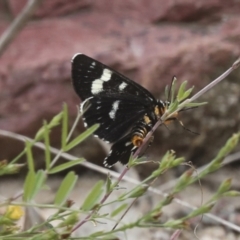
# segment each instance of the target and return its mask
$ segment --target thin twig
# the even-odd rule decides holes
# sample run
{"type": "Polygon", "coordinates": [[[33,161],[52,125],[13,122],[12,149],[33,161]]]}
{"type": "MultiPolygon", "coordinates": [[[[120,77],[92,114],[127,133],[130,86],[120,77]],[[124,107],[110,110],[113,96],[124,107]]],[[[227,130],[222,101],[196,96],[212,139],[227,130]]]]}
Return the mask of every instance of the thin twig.
{"type": "Polygon", "coordinates": [[[72,128],[71,128],[67,137],[66,142],[68,142],[72,136],[73,133],[76,128],[79,121],[82,116],[82,114],[78,108],[77,111],[77,117],[74,122],[72,128]]]}
{"type": "Polygon", "coordinates": [[[240,66],[240,58],[238,59],[233,63],[232,67],[231,67],[221,75],[205,87],[193,96],[190,99],[191,102],[195,101],[198,98],[202,95],[204,94],[212,88],[221,81],[226,78],[229,74],[240,66]]]}
{"type": "Polygon", "coordinates": [[[137,201],[139,197],[136,197],[128,207],[119,219],[112,229],[112,231],[115,230],[118,225],[121,221],[131,208],[137,201]]]}
{"type": "MultiPolygon", "coordinates": [[[[236,161],[240,160],[240,152],[236,152],[236,153],[231,154],[226,157],[225,158],[222,163],[221,165],[224,166],[236,161]]],[[[160,188],[163,191],[168,191],[176,185],[177,179],[174,179],[166,183],[161,185],[160,188]]],[[[203,172],[208,166],[208,164],[206,164],[196,169],[198,175],[203,172]]],[[[194,172],[192,176],[193,177],[197,176],[197,174],[194,172]]]]}
{"type": "Polygon", "coordinates": [[[26,24],[34,12],[38,7],[40,4],[42,0],[28,0],[28,1],[21,13],[17,16],[11,24],[4,32],[0,38],[0,56],[1,56],[8,46],[16,36],[23,28],[26,24]]]}
{"type": "Polygon", "coordinates": [[[182,232],[182,230],[178,230],[180,229],[177,230],[171,235],[170,240],[177,240],[182,232]]]}

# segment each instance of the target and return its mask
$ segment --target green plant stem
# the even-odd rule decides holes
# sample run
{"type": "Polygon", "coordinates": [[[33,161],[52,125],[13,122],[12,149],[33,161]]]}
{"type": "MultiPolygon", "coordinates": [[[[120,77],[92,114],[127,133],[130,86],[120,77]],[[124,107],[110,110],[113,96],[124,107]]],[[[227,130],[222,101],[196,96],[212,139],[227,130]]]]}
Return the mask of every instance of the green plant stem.
{"type": "MultiPolygon", "coordinates": [[[[126,166],[124,169],[112,188],[112,190],[105,194],[101,201],[100,200],[100,205],[101,205],[106,201],[113,191],[114,187],[118,185],[118,184],[122,179],[128,170],[129,170],[126,166]]],[[[98,209],[94,210],[88,214],[85,218],[78,223],[77,224],[71,231],[71,233],[75,231],[79,228],[85,223],[88,222],[88,221],[97,210],[98,209]]]]}
{"type": "Polygon", "coordinates": [[[78,113],[76,118],[71,129],[70,130],[66,140],[68,142],[70,139],[75,129],[76,128],[79,121],[82,116],[82,114],[78,109],[78,113]]]}
{"type": "MultiPolygon", "coordinates": [[[[76,127],[78,122],[79,122],[81,115],[81,114],[82,113],[78,112],[77,118],[76,118],[72,127],[70,130],[70,131],[67,137],[67,142],[68,142],[72,135],[76,127]]],[[[51,163],[49,167],[50,170],[55,164],[63,153],[64,153],[63,149],[60,149],[60,150],[54,158],[51,163]]]]}

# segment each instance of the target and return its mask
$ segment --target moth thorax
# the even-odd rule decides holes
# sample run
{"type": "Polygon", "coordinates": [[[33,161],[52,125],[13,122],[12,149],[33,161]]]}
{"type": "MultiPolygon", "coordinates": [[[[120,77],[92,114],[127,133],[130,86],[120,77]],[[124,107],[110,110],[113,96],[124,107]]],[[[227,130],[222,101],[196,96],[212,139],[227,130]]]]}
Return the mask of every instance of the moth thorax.
{"type": "Polygon", "coordinates": [[[168,101],[164,101],[164,102],[160,100],[158,101],[158,105],[155,106],[154,112],[157,117],[158,120],[164,113],[165,113],[168,108],[170,104],[170,102],[168,101]]]}
{"type": "Polygon", "coordinates": [[[162,105],[160,106],[155,106],[155,107],[154,111],[155,115],[157,118],[158,119],[164,114],[167,108],[165,107],[167,106],[162,105]]]}

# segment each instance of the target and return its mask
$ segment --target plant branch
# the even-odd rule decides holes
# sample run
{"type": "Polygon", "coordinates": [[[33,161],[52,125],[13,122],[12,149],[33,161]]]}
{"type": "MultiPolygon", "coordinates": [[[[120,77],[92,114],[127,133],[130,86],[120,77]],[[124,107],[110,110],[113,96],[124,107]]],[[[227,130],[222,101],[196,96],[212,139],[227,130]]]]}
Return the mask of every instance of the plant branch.
{"type": "Polygon", "coordinates": [[[17,35],[23,28],[29,20],[33,13],[38,7],[40,4],[42,0],[28,0],[27,4],[26,5],[20,14],[15,18],[11,24],[4,32],[0,38],[0,57],[6,49],[7,47],[13,40],[17,35]]]}
{"type": "Polygon", "coordinates": [[[205,87],[193,96],[190,98],[190,102],[192,102],[198,98],[212,88],[217,84],[226,78],[229,74],[240,66],[240,58],[238,59],[233,63],[232,67],[231,67],[221,75],[205,87]]]}

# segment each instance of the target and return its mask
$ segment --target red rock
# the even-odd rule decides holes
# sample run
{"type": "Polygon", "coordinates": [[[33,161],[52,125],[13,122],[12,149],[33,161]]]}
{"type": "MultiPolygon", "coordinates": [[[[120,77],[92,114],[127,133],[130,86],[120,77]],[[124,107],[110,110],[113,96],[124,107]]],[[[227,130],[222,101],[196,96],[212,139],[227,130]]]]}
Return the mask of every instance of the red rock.
{"type": "MultiPolygon", "coordinates": [[[[237,14],[240,8],[240,4],[233,0],[226,1],[216,0],[203,0],[199,1],[191,0],[181,0],[175,1],[155,0],[149,1],[141,0],[133,1],[128,0],[124,1],[120,0],[111,1],[107,0],[96,1],[84,0],[79,1],[71,0],[67,1],[61,0],[43,0],[41,5],[34,15],[35,17],[54,16],[62,16],[82,10],[102,12],[105,14],[113,13],[112,14],[121,18],[132,19],[142,22],[173,21],[196,21],[202,20],[205,22],[220,20],[224,12],[234,12],[237,14]]],[[[17,15],[23,8],[27,2],[27,0],[9,0],[9,7],[14,15],[17,15]]]]}
{"type": "MultiPolygon", "coordinates": [[[[39,8],[34,15],[35,17],[54,16],[66,15],[72,12],[75,12],[83,8],[85,8],[89,6],[91,2],[90,0],[80,0],[82,1],[70,0],[67,1],[63,0],[43,0],[40,7],[39,8]]],[[[28,1],[29,0],[9,0],[9,5],[11,10],[14,15],[16,15],[21,11],[28,1]]]]}
{"type": "Polygon", "coordinates": [[[104,1],[95,1],[94,7],[99,11],[107,12],[111,12],[116,15],[125,18],[133,18],[139,21],[147,22],[168,21],[195,21],[204,20],[219,19],[223,10],[228,7],[232,7],[233,4],[240,6],[240,4],[235,1],[207,0],[196,1],[194,0],[183,0],[173,1],[157,0],[147,1],[143,0],[133,1],[123,1],[119,0],[111,1],[106,0],[104,1]]]}

